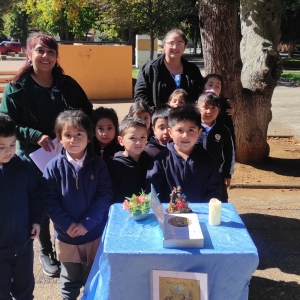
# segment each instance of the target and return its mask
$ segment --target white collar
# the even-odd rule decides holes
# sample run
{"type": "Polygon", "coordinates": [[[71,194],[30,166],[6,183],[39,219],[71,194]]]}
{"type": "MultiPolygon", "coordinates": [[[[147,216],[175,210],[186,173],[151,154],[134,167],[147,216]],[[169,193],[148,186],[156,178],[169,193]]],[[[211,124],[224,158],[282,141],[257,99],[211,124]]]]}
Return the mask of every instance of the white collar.
{"type": "Polygon", "coordinates": [[[84,155],[80,160],[76,161],[72,158],[68,152],[67,150],[66,152],[66,156],[68,161],[75,167],[76,171],[78,171],[81,167],[82,169],[83,163],[84,161],[87,153],[86,149],[84,155]]]}

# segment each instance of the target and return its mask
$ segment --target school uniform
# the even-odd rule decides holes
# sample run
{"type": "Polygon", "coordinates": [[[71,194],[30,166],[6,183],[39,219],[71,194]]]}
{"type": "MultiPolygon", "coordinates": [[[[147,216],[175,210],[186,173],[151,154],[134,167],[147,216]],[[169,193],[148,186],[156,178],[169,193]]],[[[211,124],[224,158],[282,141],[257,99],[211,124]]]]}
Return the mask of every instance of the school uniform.
{"type": "Polygon", "coordinates": [[[42,220],[42,204],[40,192],[40,181],[35,170],[26,159],[15,155],[8,163],[4,163],[0,168],[0,204],[1,208],[0,227],[0,299],[10,299],[10,292],[17,299],[33,299],[34,280],[33,269],[33,239],[30,238],[33,224],[39,224],[42,220]]]}
{"type": "Polygon", "coordinates": [[[166,147],[167,146],[160,143],[159,142],[155,136],[152,136],[148,142],[146,146],[144,151],[148,153],[149,155],[153,157],[161,151],[167,149],[166,147]]]}
{"type": "Polygon", "coordinates": [[[228,202],[228,196],[227,189],[224,183],[224,178],[231,178],[231,176],[234,172],[235,155],[233,143],[229,129],[226,126],[215,121],[212,127],[202,124],[205,130],[201,133],[197,141],[202,144],[203,148],[207,150],[215,159],[217,163],[222,180],[222,199],[221,197],[222,202],[228,202]]]}
{"type": "Polygon", "coordinates": [[[167,143],[167,150],[162,151],[156,155],[152,165],[148,168],[146,184],[148,189],[152,183],[159,195],[159,197],[161,202],[169,202],[171,190],[175,187],[181,186],[183,192],[186,196],[187,201],[194,203],[203,202],[209,202],[211,198],[216,198],[220,199],[222,193],[221,186],[221,180],[217,165],[214,159],[200,144],[196,144],[192,152],[186,160],[178,154],[174,147],[174,143],[172,140],[167,143]]]}
{"type": "Polygon", "coordinates": [[[88,148],[82,160],[74,161],[64,148],[60,154],[49,162],[43,176],[43,198],[45,210],[53,222],[55,231],[57,256],[61,263],[62,268],[61,273],[61,294],[66,299],[76,299],[79,295],[80,289],[85,283],[99,244],[107,219],[109,204],[112,197],[111,180],[104,161],[95,155],[88,148]],[[87,233],[83,236],[71,237],[66,233],[72,223],[80,223],[87,229],[87,233]]]}
{"type": "Polygon", "coordinates": [[[153,159],[149,154],[143,151],[138,161],[135,161],[132,157],[123,155],[123,152],[119,152],[115,154],[113,160],[108,163],[108,169],[111,176],[112,182],[113,191],[114,195],[111,204],[116,203],[123,203],[126,197],[130,197],[134,194],[139,195],[142,189],[146,191],[147,194],[151,191],[145,187],[147,169],[153,159]]]}

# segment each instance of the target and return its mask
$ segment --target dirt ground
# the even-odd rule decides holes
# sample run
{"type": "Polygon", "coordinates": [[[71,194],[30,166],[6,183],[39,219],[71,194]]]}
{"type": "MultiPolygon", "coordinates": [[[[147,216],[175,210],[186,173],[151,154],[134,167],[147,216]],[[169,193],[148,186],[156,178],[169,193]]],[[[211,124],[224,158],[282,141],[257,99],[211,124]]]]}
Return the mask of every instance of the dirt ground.
{"type": "Polygon", "coordinates": [[[248,165],[237,163],[235,165],[235,171],[232,177],[232,184],[246,184],[287,185],[300,185],[300,142],[292,138],[268,137],[268,143],[270,146],[270,153],[269,157],[265,162],[248,165]]]}

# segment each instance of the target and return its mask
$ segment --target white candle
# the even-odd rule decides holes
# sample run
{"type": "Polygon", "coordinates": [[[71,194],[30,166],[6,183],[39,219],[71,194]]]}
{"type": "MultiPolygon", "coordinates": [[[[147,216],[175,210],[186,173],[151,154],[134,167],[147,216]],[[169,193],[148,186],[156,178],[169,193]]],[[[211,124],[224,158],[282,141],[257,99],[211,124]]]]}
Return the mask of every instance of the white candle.
{"type": "Polygon", "coordinates": [[[221,201],[215,198],[212,198],[209,203],[209,225],[219,225],[221,220],[221,201]]]}

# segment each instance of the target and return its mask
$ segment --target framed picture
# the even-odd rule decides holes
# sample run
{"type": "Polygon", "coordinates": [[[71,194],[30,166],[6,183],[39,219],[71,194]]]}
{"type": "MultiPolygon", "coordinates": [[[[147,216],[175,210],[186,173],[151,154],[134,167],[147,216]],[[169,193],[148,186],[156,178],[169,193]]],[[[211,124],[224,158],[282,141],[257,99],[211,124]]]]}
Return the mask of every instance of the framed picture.
{"type": "Polygon", "coordinates": [[[171,271],[159,270],[152,270],[152,300],[208,300],[208,293],[207,274],[202,273],[184,272],[171,271]]]}

